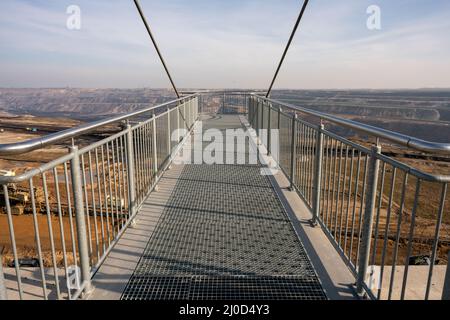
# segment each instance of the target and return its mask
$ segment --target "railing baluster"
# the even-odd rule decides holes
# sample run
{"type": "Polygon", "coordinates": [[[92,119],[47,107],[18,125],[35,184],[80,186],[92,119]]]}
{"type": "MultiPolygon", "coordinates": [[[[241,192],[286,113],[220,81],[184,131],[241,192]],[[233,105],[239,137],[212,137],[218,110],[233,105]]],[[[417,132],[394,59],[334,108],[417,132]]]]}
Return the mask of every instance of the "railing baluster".
{"type": "Polygon", "coordinates": [[[325,146],[326,151],[324,167],[324,175],[323,184],[324,188],[323,193],[322,210],[322,214],[320,218],[323,223],[325,223],[328,219],[328,209],[327,211],[329,200],[329,180],[330,176],[329,174],[330,172],[329,165],[331,161],[331,153],[330,138],[329,136],[325,136],[325,142],[326,148],[325,146]]]}
{"type": "MultiPolygon", "coordinates": [[[[122,175],[122,183],[121,192],[123,199],[124,205],[124,209],[129,209],[125,207],[126,203],[128,207],[128,199],[127,184],[126,179],[127,181],[127,177],[125,173],[126,164],[125,145],[125,135],[124,135],[120,137],[120,156],[122,175]]],[[[128,210],[127,215],[128,213],[127,220],[130,218],[130,213],[128,210]]]]}
{"type": "Polygon", "coordinates": [[[152,157],[152,148],[151,127],[152,123],[147,123],[142,126],[140,133],[140,138],[143,146],[141,155],[142,162],[144,165],[144,177],[145,182],[142,193],[142,199],[140,199],[140,203],[143,201],[146,194],[146,190],[152,185],[153,181],[153,173],[151,165],[153,164],[152,157]]]}
{"type": "MultiPolygon", "coordinates": [[[[156,122],[156,118],[155,114],[153,114],[152,119],[153,128],[152,129],[153,153],[153,159],[154,163],[153,165],[154,173],[153,175],[154,183],[156,183],[156,181],[158,173],[158,168],[157,141],[157,133],[156,122]]],[[[186,118],[186,111],[185,113],[184,112],[186,118]]]]}
{"type": "Polygon", "coordinates": [[[400,300],[404,300],[405,296],[405,292],[407,284],[409,268],[409,261],[412,253],[413,237],[414,236],[416,216],[418,203],[420,194],[421,180],[417,179],[415,196],[414,199],[413,209],[412,209],[410,225],[408,241],[407,252],[405,259],[405,266],[403,275],[403,279],[400,300]]]}
{"type": "Polygon", "coordinates": [[[390,181],[391,186],[389,194],[387,213],[385,225],[384,240],[381,261],[380,278],[379,287],[377,295],[377,299],[380,299],[382,291],[384,273],[388,242],[389,241],[388,237],[389,233],[393,202],[395,187],[396,176],[397,172],[397,168],[393,167],[391,175],[391,183],[390,181]]]}
{"type": "Polygon", "coordinates": [[[128,167],[127,165],[128,173],[127,171],[128,179],[129,206],[130,216],[134,220],[136,205],[136,195],[135,176],[134,169],[135,171],[134,150],[133,138],[132,127],[128,123],[127,128],[127,135],[126,133],[127,141],[127,149],[128,167]]]}
{"type": "MultiPolygon", "coordinates": [[[[350,261],[352,261],[352,257],[355,232],[356,218],[356,209],[358,194],[359,186],[359,182],[361,171],[361,153],[362,152],[358,151],[357,163],[357,171],[355,177],[355,186],[354,193],[352,210],[351,227],[351,232],[349,250],[349,254],[348,254],[350,261]]],[[[357,236],[359,237],[359,233],[357,236]]]]}
{"type": "Polygon", "coordinates": [[[377,211],[375,223],[374,236],[374,242],[372,255],[371,260],[371,264],[375,266],[376,258],[376,254],[378,247],[377,248],[378,242],[380,224],[381,208],[382,207],[384,190],[385,182],[386,164],[384,161],[382,167],[381,172],[381,178],[380,187],[378,193],[378,198],[377,211]]]}
{"type": "Polygon", "coordinates": [[[292,118],[291,139],[291,160],[290,165],[291,163],[290,170],[290,189],[291,191],[295,190],[294,183],[295,170],[296,154],[296,145],[297,143],[296,138],[297,118],[298,117],[296,113],[295,112],[292,118]]]}
{"type": "Polygon", "coordinates": [[[299,134],[300,140],[298,141],[299,145],[296,149],[300,149],[299,153],[301,165],[300,170],[300,176],[299,183],[298,187],[304,199],[305,198],[305,194],[306,188],[305,189],[307,172],[306,163],[306,159],[307,159],[306,155],[307,147],[306,127],[303,123],[300,126],[300,136],[299,134]]]}
{"type": "MultiPolygon", "coordinates": [[[[60,192],[59,187],[58,172],[56,166],[53,170],[54,180],[55,186],[55,190],[57,201],[57,206],[59,222],[60,230],[60,237],[63,253],[63,260],[66,282],[67,282],[69,277],[68,272],[68,267],[67,254],[65,242],[65,233],[62,215],[62,210],[60,192]]],[[[69,300],[71,299],[71,295],[69,287],[68,289],[68,294],[69,300]]]]}
{"type": "Polygon", "coordinates": [[[117,178],[116,169],[117,165],[116,161],[115,146],[114,140],[112,140],[111,143],[111,160],[113,175],[113,184],[112,182],[113,190],[112,188],[113,194],[113,203],[115,208],[116,214],[117,232],[120,233],[121,225],[121,217],[120,208],[118,204],[118,197],[117,178]]]}
{"type": "Polygon", "coordinates": [[[104,254],[106,250],[105,237],[105,230],[103,212],[103,206],[101,194],[101,190],[100,171],[98,155],[98,150],[96,147],[95,152],[95,162],[96,166],[95,171],[96,169],[97,183],[97,195],[99,204],[100,214],[101,233],[102,243],[102,254],[104,254]]]}
{"type": "Polygon", "coordinates": [[[89,294],[92,290],[90,268],[90,262],[87,236],[85,215],[84,210],[83,195],[80,170],[80,162],[78,148],[77,146],[71,146],[70,150],[73,156],[70,162],[71,173],[72,177],[72,184],[74,199],[74,203],[76,219],[78,245],[79,249],[80,262],[82,282],[85,284],[84,290],[84,294],[89,294]]]}
{"type": "Polygon", "coordinates": [[[67,162],[64,162],[64,182],[66,191],[67,201],[69,219],[69,223],[70,233],[72,245],[72,255],[75,267],[77,268],[78,266],[76,247],[76,241],[74,229],[73,218],[72,204],[70,192],[69,181],[69,177],[68,173],[67,162]]]}
{"type": "Polygon", "coordinates": [[[369,264],[371,240],[372,238],[373,221],[375,208],[376,195],[378,180],[380,162],[377,156],[381,153],[381,146],[373,146],[370,158],[367,194],[363,222],[362,237],[359,258],[357,282],[357,291],[360,296],[363,292],[363,285],[366,280],[368,266],[369,264]]]}
{"type": "Polygon", "coordinates": [[[342,231],[344,220],[344,209],[345,197],[346,189],[348,160],[349,146],[348,148],[348,144],[345,149],[344,171],[343,178],[342,176],[343,181],[343,185],[341,201],[340,206],[340,214],[339,233],[338,244],[342,249],[342,231]]]}
{"type": "Polygon", "coordinates": [[[47,225],[49,234],[49,238],[51,253],[55,282],[57,300],[61,300],[61,295],[59,283],[58,270],[56,258],[56,253],[53,232],[53,228],[51,216],[51,210],[49,201],[49,197],[46,179],[46,174],[45,171],[42,175],[42,181],[44,192],[44,200],[46,209],[47,221],[47,225]]]}
{"type": "Polygon", "coordinates": [[[355,265],[358,265],[360,250],[361,241],[362,229],[363,225],[362,221],[364,214],[365,203],[366,195],[367,179],[369,155],[367,154],[366,153],[364,163],[364,167],[363,182],[362,180],[363,186],[361,196],[361,204],[359,212],[358,227],[358,237],[356,255],[355,265]]]}
{"type": "MultiPolygon", "coordinates": [[[[111,237],[114,237],[114,229],[112,220],[110,223],[109,212],[109,210],[107,192],[107,185],[106,181],[105,164],[104,149],[102,144],[101,149],[101,155],[102,171],[103,189],[105,205],[106,225],[107,229],[108,245],[112,244],[111,243],[111,237]],[[110,226],[112,230],[111,231],[110,230],[110,226]]],[[[112,217],[112,213],[111,211],[111,215],[112,217]]],[[[110,218],[113,219],[113,217],[110,218]]]]}
{"type": "Polygon", "coordinates": [[[334,144],[333,164],[331,189],[330,191],[331,195],[330,208],[329,207],[330,213],[329,230],[331,234],[333,234],[332,225],[333,227],[334,223],[335,216],[333,211],[335,198],[336,190],[337,179],[336,179],[338,164],[337,165],[338,153],[338,141],[334,139],[333,138],[334,144]]]}
{"type": "Polygon", "coordinates": [[[111,169],[110,150],[109,143],[106,143],[106,154],[108,173],[108,182],[109,200],[109,204],[111,208],[111,214],[112,226],[114,233],[114,237],[116,237],[120,230],[120,227],[118,223],[118,212],[114,209],[118,209],[114,206],[113,184],[113,178],[111,173],[111,169]],[[116,229],[117,226],[117,231],[116,229]]]}
{"type": "Polygon", "coordinates": [[[337,181],[336,199],[335,208],[335,214],[334,229],[335,239],[338,239],[338,221],[340,220],[339,213],[339,204],[341,188],[342,169],[343,151],[343,143],[341,142],[339,146],[340,151],[338,161],[339,163],[337,181]]]}
{"type": "Polygon", "coordinates": [[[403,212],[404,212],[406,192],[408,184],[408,179],[409,175],[406,171],[404,174],[401,195],[401,199],[400,208],[398,212],[396,236],[394,250],[392,258],[392,265],[390,279],[388,295],[388,300],[391,300],[394,286],[396,266],[397,265],[398,253],[399,246],[401,234],[401,229],[403,218],[403,212]]]}
{"type": "Polygon", "coordinates": [[[345,253],[347,248],[349,220],[349,216],[351,203],[352,185],[353,178],[354,164],[354,151],[353,147],[351,151],[350,172],[347,202],[346,216],[345,227],[345,236],[344,241],[343,252],[345,253]]]}
{"type": "Polygon", "coordinates": [[[180,142],[180,128],[181,130],[180,121],[180,108],[179,103],[176,108],[177,112],[176,110],[177,120],[177,128],[176,126],[177,132],[177,146],[180,142]]]}
{"type": "Polygon", "coordinates": [[[171,144],[171,118],[170,120],[171,112],[170,107],[168,107],[167,110],[167,154],[169,158],[171,155],[171,149],[172,151],[171,144]]]}
{"type": "Polygon", "coordinates": [[[86,175],[84,154],[80,154],[81,162],[82,183],[84,192],[85,211],[87,219],[88,241],[89,255],[92,259],[92,253],[93,249],[92,242],[92,236],[91,229],[90,216],[89,203],[88,196],[86,175]]]}
{"type": "Polygon", "coordinates": [[[320,123],[319,129],[317,132],[316,145],[314,173],[314,180],[313,184],[314,188],[313,187],[314,192],[313,205],[313,215],[312,224],[315,225],[317,224],[317,220],[319,216],[320,212],[321,185],[322,179],[322,173],[323,151],[323,135],[324,125],[320,123]]]}
{"type": "Polygon", "coordinates": [[[23,299],[23,293],[21,277],[20,266],[19,262],[15,236],[14,227],[12,216],[8,190],[7,185],[3,185],[4,198],[6,206],[8,224],[11,244],[13,252],[15,269],[18,287],[19,295],[20,299],[23,299]]]}
{"type": "Polygon", "coordinates": [[[272,107],[270,103],[268,105],[268,119],[267,136],[267,154],[270,155],[271,153],[271,119],[272,107]]]}
{"type": "Polygon", "coordinates": [[[95,233],[95,237],[96,251],[97,261],[100,260],[100,254],[99,239],[98,234],[99,234],[98,230],[97,215],[97,209],[95,196],[94,179],[92,167],[92,158],[91,151],[88,152],[89,169],[89,173],[91,190],[92,208],[94,224],[95,233]]]}

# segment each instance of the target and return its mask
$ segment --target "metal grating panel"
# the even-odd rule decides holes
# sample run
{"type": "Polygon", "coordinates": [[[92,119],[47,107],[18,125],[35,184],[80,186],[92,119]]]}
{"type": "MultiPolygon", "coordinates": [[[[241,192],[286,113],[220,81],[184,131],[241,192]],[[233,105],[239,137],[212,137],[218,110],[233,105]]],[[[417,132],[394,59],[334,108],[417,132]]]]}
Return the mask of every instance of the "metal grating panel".
{"type": "Polygon", "coordinates": [[[134,276],[124,294],[124,299],[133,300],[242,300],[321,300],[325,299],[321,285],[314,279],[307,280],[303,277],[295,276],[259,277],[235,276],[196,276],[166,277],[144,276],[134,276]]]}
{"type": "Polygon", "coordinates": [[[123,295],[123,299],[163,300],[172,299],[189,299],[193,300],[214,299],[242,300],[247,299],[325,299],[324,292],[308,258],[288,218],[267,177],[260,175],[260,165],[185,165],[162,215],[139,263],[123,295]]]}

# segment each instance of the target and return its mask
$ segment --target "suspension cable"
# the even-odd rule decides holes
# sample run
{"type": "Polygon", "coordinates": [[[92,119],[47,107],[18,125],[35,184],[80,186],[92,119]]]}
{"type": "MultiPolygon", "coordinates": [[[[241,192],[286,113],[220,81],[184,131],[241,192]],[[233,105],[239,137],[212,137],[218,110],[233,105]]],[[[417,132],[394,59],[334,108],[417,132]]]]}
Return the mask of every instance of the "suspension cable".
{"type": "Polygon", "coordinates": [[[171,76],[167,66],[161,53],[154,37],[151,31],[141,7],[138,0],[134,0],[134,2],[139,13],[145,26],[153,44],[162,63],[168,77],[176,94],[179,99],[180,95],[171,76]]]}
{"type": "Polygon", "coordinates": [[[277,68],[274,76],[266,95],[266,98],[269,98],[271,92],[274,84],[277,78],[279,72],[284,61],[286,55],[288,51],[295,34],[302,18],[308,4],[309,0],[305,0],[302,7],[294,27],[287,44],[277,68]]]}

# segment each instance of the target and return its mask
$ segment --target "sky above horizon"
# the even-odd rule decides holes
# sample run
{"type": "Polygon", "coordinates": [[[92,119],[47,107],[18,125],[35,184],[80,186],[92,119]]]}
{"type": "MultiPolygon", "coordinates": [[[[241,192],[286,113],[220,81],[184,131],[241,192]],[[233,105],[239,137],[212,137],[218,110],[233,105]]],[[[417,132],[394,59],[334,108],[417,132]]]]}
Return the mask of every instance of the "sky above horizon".
{"type": "MultiPolygon", "coordinates": [[[[450,87],[450,0],[311,0],[274,88],[296,89],[419,88],[450,87]],[[381,10],[381,30],[369,30],[365,24],[369,16],[366,11],[370,5],[378,5],[381,10]]],[[[0,87],[67,87],[128,88],[144,87],[166,88],[170,86],[132,0],[1,0],[0,8],[0,87]],[[65,24],[69,16],[66,11],[71,4],[81,8],[81,30],[69,30],[65,24]]],[[[274,73],[303,1],[297,0],[164,0],[140,0],[141,4],[176,84],[181,88],[267,88],[274,73]]]]}

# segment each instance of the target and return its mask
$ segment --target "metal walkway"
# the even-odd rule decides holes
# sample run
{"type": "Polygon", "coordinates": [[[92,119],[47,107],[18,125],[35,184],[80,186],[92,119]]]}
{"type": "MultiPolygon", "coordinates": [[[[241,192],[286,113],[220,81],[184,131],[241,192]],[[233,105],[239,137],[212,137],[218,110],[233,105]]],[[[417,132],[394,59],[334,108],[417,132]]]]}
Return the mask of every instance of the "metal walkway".
{"type": "MultiPolygon", "coordinates": [[[[181,299],[185,300],[260,299],[326,299],[325,295],[316,274],[292,225],[268,178],[260,174],[260,167],[256,165],[223,165],[192,164],[184,166],[144,252],[121,298],[131,300],[139,299],[154,300],[181,299]]],[[[238,116],[219,116],[203,122],[205,130],[211,127],[221,129],[242,127],[238,116]]]]}
{"type": "MultiPolygon", "coordinates": [[[[9,235],[3,258],[7,261],[0,269],[0,295],[9,299],[200,299],[357,299],[362,296],[372,299],[447,299],[450,295],[450,276],[447,253],[439,244],[448,242],[449,226],[444,218],[447,211],[449,176],[428,173],[381,153],[381,145],[367,147],[331,132],[329,128],[353,129],[368,135],[367,146],[377,137],[422,152],[448,153],[449,145],[425,141],[339,118],[247,92],[203,92],[190,95],[155,106],[18,143],[0,145],[0,155],[19,155],[64,143],[69,138],[75,138],[68,154],[13,176],[0,176],[0,210],[5,214],[2,235],[9,235]],[[181,146],[187,146],[186,153],[201,151],[210,143],[189,144],[192,130],[199,134],[198,120],[205,119],[199,112],[213,114],[203,122],[205,129],[223,130],[243,127],[241,121],[255,140],[257,131],[262,147],[262,159],[267,158],[266,146],[276,155],[279,149],[278,165],[283,169],[271,177],[261,175],[258,163],[237,165],[180,164],[166,170],[181,146]],[[121,130],[88,146],[82,137],[95,129],[100,132],[120,122],[121,130]],[[29,196],[27,217],[14,215],[16,186],[29,196]],[[428,266],[411,266],[409,260],[417,254],[429,254],[432,263],[428,266]],[[372,287],[371,266],[380,267],[379,288],[372,287]],[[424,220],[429,234],[426,243],[416,237],[423,232],[424,220]],[[20,263],[31,258],[39,262],[30,268],[20,263]],[[265,138],[265,129],[279,135],[275,140],[265,138]],[[21,237],[24,227],[30,235],[25,243],[21,237]],[[313,119],[325,120],[324,127],[315,125],[313,119]]],[[[248,148],[237,151],[233,149],[224,159],[255,156],[248,148]]],[[[225,141],[225,149],[246,144],[225,141]]]]}

